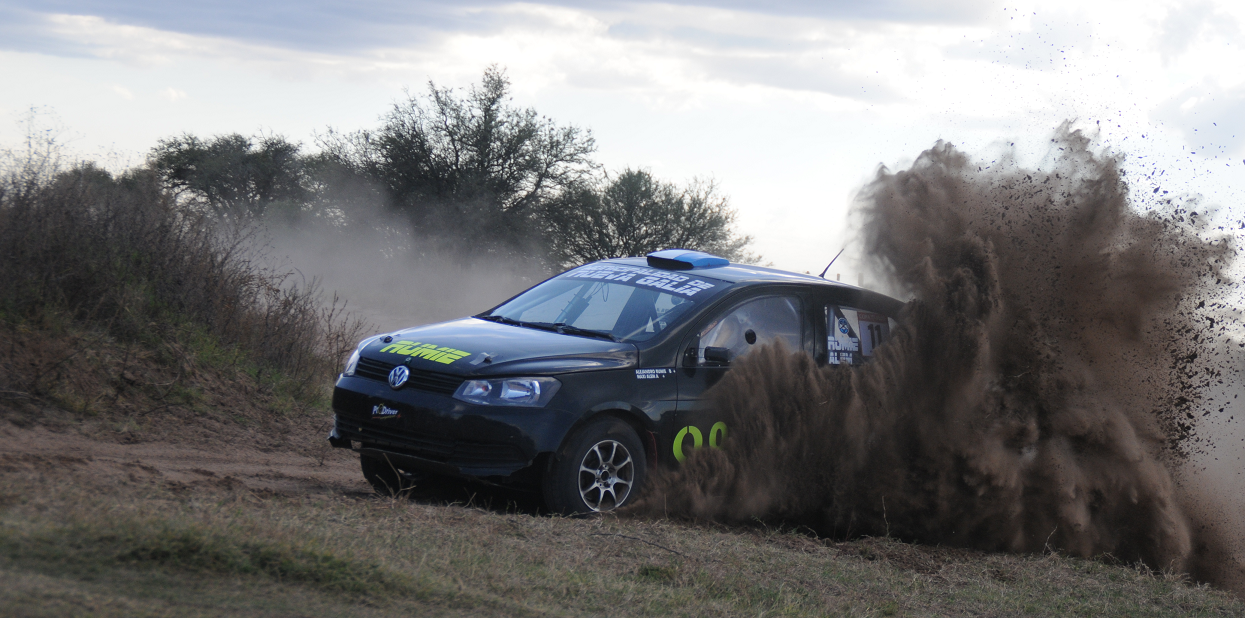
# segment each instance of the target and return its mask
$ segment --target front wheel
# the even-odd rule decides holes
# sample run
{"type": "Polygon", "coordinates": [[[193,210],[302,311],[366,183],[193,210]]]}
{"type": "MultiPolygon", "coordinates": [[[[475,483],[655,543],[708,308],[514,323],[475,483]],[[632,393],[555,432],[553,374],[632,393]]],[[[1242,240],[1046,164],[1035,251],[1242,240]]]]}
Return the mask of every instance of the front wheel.
{"type": "Polygon", "coordinates": [[[545,476],[543,489],[547,506],[553,511],[568,514],[610,511],[625,504],[636,495],[646,475],[646,458],[639,439],[633,429],[620,419],[609,417],[592,421],[578,430],[552,460],[545,476]]]}

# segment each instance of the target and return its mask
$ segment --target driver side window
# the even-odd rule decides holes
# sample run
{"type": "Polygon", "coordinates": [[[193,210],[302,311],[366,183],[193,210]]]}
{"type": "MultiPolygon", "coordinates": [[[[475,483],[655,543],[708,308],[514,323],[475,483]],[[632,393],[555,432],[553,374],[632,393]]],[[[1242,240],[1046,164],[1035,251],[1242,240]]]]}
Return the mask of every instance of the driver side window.
{"type": "Polygon", "coordinates": [[[705,349],[711,347],[728,349],[728,359],[732,361],[763,345],[779,340],[784,341],[790,351],[801,350],[802,340],[801,307],[799,298],[792,296],[775,296],[760,298],[748,301],[709,323],[699,334],[697,354],[697,365],[706,366],[705,349]]]}

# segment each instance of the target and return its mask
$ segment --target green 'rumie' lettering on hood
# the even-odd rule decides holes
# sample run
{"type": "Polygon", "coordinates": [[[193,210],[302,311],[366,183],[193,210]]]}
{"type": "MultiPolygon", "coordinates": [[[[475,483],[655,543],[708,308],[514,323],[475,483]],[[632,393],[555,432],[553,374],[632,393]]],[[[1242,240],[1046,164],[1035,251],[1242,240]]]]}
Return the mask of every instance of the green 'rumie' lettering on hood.
{"type": "Polygon", "coordinates": [[[400,340],[383,347],[380,352],[390,353],[409,356],[415,358],[420,358],[444,364],[448,364],[471,355],[472,353],[447,347],[439,347],[434,344],[423,343],[404,340],[400,340]]]}

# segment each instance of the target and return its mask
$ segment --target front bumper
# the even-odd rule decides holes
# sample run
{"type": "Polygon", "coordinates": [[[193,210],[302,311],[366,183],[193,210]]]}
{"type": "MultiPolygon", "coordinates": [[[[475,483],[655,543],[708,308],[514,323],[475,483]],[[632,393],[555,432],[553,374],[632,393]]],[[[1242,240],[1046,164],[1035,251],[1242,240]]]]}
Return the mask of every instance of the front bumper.
{"type": "Polygon", "coordinates": [[[364,378],[343,376],[338,380],[333,397],[335,424],[330,440],[334,447],[358,447],[365,455],[397,455],[406,466],[444,474],[483,478],[509,477],[531,466],[540,455],[555,450],[574,420],[569,413],[553,407],[531,408],[480,406],[459,401],[448,395],[409,388],[394,391],[386,383],[364,378]]]}

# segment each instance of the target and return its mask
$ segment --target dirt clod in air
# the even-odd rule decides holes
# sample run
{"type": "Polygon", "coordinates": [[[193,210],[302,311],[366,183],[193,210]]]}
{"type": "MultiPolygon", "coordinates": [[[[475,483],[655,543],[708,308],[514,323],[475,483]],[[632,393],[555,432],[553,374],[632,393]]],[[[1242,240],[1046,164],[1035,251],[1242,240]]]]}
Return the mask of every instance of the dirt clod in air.
{"type": "Polygon", "coordinates": [[[913,296],[890,340],[867,366],[818,366],[807,356],[778,347],[762,348],[741,359],[708,396],[732,429],[723,449],[699,449],[678,469],[658,474],[632,513],[731,522],[780,522],[833,536],[886,535],[917,541],[1013,552],[1055,550],[1086,557],[1109,554],[1118,560],[1215,579],[1220,565],[1208,565],[1211,533],[1190,518],[1170,472],[1188,454],[1198,389],[1221,371],[1198,350],[1211,343],[1205,297],[1213,295],[1233,252],[1229,242],[1209,238],[1188,203],[1145,213],[1132,206],[1119,158],[1095,153],[1087,136],[1063,127],[1052,141],[1053,162],[1038,171],[1004,160],[983,171],[952,145],[939,142],[904,171],[881,170],[860,196],[858,208],[866,251],[893,283],[913,296]]]}

